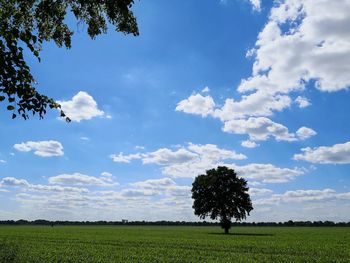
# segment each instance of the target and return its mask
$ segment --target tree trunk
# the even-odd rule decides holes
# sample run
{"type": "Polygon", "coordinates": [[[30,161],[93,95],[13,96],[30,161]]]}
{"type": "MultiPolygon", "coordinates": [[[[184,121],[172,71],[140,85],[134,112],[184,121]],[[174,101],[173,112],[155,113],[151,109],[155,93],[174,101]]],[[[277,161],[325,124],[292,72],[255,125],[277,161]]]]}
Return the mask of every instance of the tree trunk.
{"type": "Polygon", "coordinates": [[[225,234],[229,234],[229,228],[227,227],[225,227],[225,234]]]}

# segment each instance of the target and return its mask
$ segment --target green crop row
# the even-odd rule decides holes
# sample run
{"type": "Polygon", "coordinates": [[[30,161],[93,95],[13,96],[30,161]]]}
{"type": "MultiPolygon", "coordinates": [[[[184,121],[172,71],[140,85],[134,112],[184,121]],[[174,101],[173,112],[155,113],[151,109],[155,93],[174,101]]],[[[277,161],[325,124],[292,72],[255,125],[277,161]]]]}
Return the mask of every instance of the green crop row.
{"type": "Polygon", "coordinates": [[[213,227],[183,227],[113,226],[109,227],[97,226],[60,226],[56,227],[42,226],[0,226],[0,262],[7,262],[294,262],[350,262],[350,228],[334,227],[330,228],[284,227],[240,227],[232,228],[232,234],[228,235],[221,234],[221,229],[213,227]]]}

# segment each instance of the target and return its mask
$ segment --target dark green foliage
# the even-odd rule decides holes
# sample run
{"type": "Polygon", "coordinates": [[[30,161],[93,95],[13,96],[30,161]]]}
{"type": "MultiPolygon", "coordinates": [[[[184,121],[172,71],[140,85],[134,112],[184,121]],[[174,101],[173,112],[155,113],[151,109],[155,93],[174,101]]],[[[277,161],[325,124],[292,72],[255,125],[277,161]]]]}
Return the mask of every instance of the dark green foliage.
{"type": "Polygon", "coordinates": [[[248,193],[247,181],[242,178],[238,178],[234,170],[226,167],[220,167],[206,171],[206,174],[197,176],[192,186],[192,197],[194,200],[193,206],[195,215],[196,215],[203,219],[208,216],[212,219],[220,219],[221,226],[225,229],[225,233],[227,233],[231,226],[231,218],[235,218],[237,222],[245,218],[253,209],[250,197],[248,193]]]}
{"type": "MultiPolygon", "coordinates": [[[[16,118],[17,113],[25,119],[28,119],[28,113],[37,114],[42,118],[46,112],[46,107],[59,109],[60,105],[52,99],[38,92],[35,88],[36,83],[24,58],[23,47],[25,47],[40,61],[40,53],[43,42],[52,40],[60,47],[64,46],[67,48],[71,48],[71,39],[73,32],[65,22],[65,18],[68,12],[73,13],[78,22],[86,23],[89,36],[93,39],[99,34],[107,32],[107,24],[109,23],[113,25],[117,31],[135,35],[139,35],[136,19],[130,9],[133,4],[134,0],[63,0],[59,1],[39,0],[0,0],[0,102],[7,99],[8,103],[7,110],[12,111],[12,118],[16,118]]],[[[67,122],[69,120],[61,110],[61,117],[66,117],[67,122]]]]}

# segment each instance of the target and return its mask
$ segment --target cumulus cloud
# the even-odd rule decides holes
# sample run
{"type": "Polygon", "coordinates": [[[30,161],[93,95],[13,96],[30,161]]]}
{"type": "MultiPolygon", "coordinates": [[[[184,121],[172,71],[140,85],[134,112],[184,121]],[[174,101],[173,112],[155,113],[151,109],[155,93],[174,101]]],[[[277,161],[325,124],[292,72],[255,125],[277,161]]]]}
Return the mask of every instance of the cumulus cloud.
{"type": "Polygon", "coordinates": [[[145,147],[144,146],[136,145],[135,148],[137,150],[145,150],[145,147]]]}
{"type": "Polygon", "coordinates": [[[207,93],[211,91],[210,90],[208,86],[204,87],[206,88],[203,88],[201,92],[203,93],[207,93]]]}
{"type": "Polygon", "coordinates": [[[185,186],[177,185],[172,179],[168,178],[162,178],[160,179],[151,179],[130,184],[133,190],[137,192],[138,194],[143,193],[146,195],[161,195],[163,194],[173,196],[188,196],[190,195],[191,187],[189,186],[185,186]]]}
{"type": "Polygon", "coordinates": [[[255,204],[259,206],[264,205],[278,205],[281,203],[292,203],[315,202],[322,202],[334,200],[350,200],[350,193],[338,193],[334,190],[329,188],[321,190],[297,190],[287,191],[282,194],[274,194],[269,197],[256,200],[255,204]]]}
{"type": "Polygon", "coordinates": [[[180,149],[174,150],[166,148],[162,148],[152,152],[142,153],[138,153],[126,155],[122,153],[117,154],[113,154],[110,156],[114,162],[121,162],[128,163],[134,159],[141,159],[144,164],[156,164],[164,166],[174,165],[192,162],[199,159],[219,160],[232,159],[240,160],[248,158],[245,155],[237,153],[234,151],[224,149],[220,149],[217,145],[209,144],[204,145],[188,143],[187,147],[180,146],[180,149]]]}
{"type": "Polygon", "coordinates": [[[253,197],[260,196],[264,196],[270,194],[274,193],[273,192],[271,189],[263,188],[250,188],[249,190],[249,194],[253,197]]]}
{"type": "Polygon", "coordinates": [[[213,113],[214,108],[215,104],[213,100],[210,96],[203,96],[200,94],[196,94],[192,95],[188,98],[181,101],[177,104],[176,111],[180,111],[193,114],[200,115],[203,117],[205,117],[213,113]]]}
{"type": "Polygon", "coordinates": [[[249,148],[254,148],[259,146],[256,142],[248,140],[244,141],[242,141],[241,144],[242,147],[249,148]]]}
{"type": "Polygon", "coordinates": [[[159,149],[153,152],[143,153],[137,153],[129,155],[117,154],[111,155],[112,160],[116,162],[129,162],[133,159],[141,159],[144,164],[156,164],[162,166],[162,173],[165,175],[175,177],[193,177],[203,172],[216,166],[226,160],[242,160],[247,158],[246,156],[231,150],[223,149],[219,148],[217,145],[209,144],[202,145],[189,143],[187,146],[180,146],[180,148],[176,150],[165,148],[159,149]]]}
{"type": "Polygon", "coordinates": [[[57,141],[51,140],[49,141],[32,141],[24,142],[19,144],[15,144],[14,147],[17,150],[23,152],[27,152],[34,151],[34,154],[43,157],[62,156],[64,155],[63,148],[62,144],[57,141]]]}
{"type": "Polygon", "coordinates": [[[342,144],[336,144],[332,146],[323,146],[312,148],[309,147],[301,149],[302,153],[294,155],[293,160],[301,160],[313,163],[328,164],[350,164],[350,141],[342,144]]]}
{"type": "MultiPolygon", "coordinates": [[[[19,193],[14,192],[12,201],[21,207],[19,218],[35,219],[30,211],[36,210],[35,216],[55,220],[120,220],[125,217],[134,220],[157,220],[161,218],[165,220],[199,220],[193,214],[190,186],[177,184],[173,179],[169,178],[152,179],[130,183],[119,190],[114,189],[89,191],[83,188],[71,188],[58,185],[40,185],[32,184],[25,180],[8,177],[0,179],[1,192],[16,187],[19,193]]],[[[254,210],[249,220],[254,221],[260,221],[311,220],[324,220],[345,221],[348,216],[347,212],[349,207],[350,192],[339,193],[332,189],[310,190],[292,190],[281,193],[275,193],[270,189],[253,187],[249,190],[254,206],[254,210]]],[[[4,192],[3,196],[8,195],[4,192]]]]}
{"type": "Polygon", "coordinates": [[[111,175],[105,172],[101,174],[101,177],[97,177],[86,175],[79,173],[67,174],[63,174],[55,176],[49,178],[49,182],[50,184],[71,185],[87,185],[93,186],[91,185],[100,186],[107,186],[116,185],[117,183],[112,181],[111,183],[111,175]]]}
{"type": "Polygon", "coordinates": [[[299,128],[296,132],[297,137],[302,140],[304,140],[316,135],[317,133],[313,130],[309,128],[305,127],[300,127],[302,128],[299,128]]]}
{"type": "Polygon", "coordinates": [[[170,187],[176,185],[176,184],[172,179],[168,178],[163,178],[161,179],[151,179],[144,181],[137,182],[135,183],[131,183],[131,186],[138,188],[151,189],[162,189],[170,187]]]}
{"type": "Polygon", "coordinates": [[[144,154],[142,159],[144,164],[151,163],[161,165],[168,165],[186,162],[190,161],[198,157],[195,153],[183,148],[180,149],[176,151],[171,150],[166,148],[163,148],[151,153],[144,154]]]}
{"type": "Polygon", "coordinates": [[[97,103],[96,102],[93,97],[86,92],[82,91],[80,91],[74,96],[73,96],[72,100],[64,101],[58,101],[66,115],[73,121],[79,122],[82,120],[89,120],[93,118],[94,117],[102,116],[105,114],[102,110],[98,109],[97,103]]]}
{"type": "Polygon", "coordinates": [[[74,218],[81,220],[105,220],[109,218],[116,220],[116,214],[119,221],[121,218],[131,218],[135,220],[158,220],[165,217],[169,220],[173,220],[174,217],[178,220],[186,214],[193,216],[191,205],[192,201],[190,197],[190,187],[178,184],[169,178],[153,179],[131,183],[118,190],[111,188],[107,188],[110,190],[78,191],[67,191],[74,188],[65,187],[57,185],[35,185],[23,180],[14,178],[8,179],[3,180],[7,188],[16,186],[19,193],[15,193],[15,198],[11,199],[22,207],[21,211],[30,211],[35,210],[37,216],[48,218],[66,220],[74,218]],[[59,191],[59,189],[65,189],[65,191],[59,191]],[[32,185],[35,190],[31,189],[32,185]]]}
{"type": "Polygon", "coordinates": [[[12,177],[5,177],[0,180],[0,186],[3,187],[21,187],[26,190],[32,191],[45,192],[60,192],[64,193],[65,192],[69,193],[73,192],[78,193],[84,193],[88,192],[88,190],[84,188],[70,187],[65,187],[54,185],[50,185],[32,184],[27,181],[27,180],[23,179],[19,179],[12,177]]]}
{"type": "Polygon", "coordinates": [[[102,177],[111,178],[113,175],[111,173],[107,172],[102,172],[101,175],[102,177]]]}
{"type": "MultiPolygon", "coordinates": [[[[270,123],[272,129],[277,128],[278,135],[265,131],[259,138],[267,139],[271,137],[280,140],[292,141],[306,139],[305,134],[298,135],[291,132],[282,124],[275,123],[267,118],[275,112],[282,111],[290,107],[292,103],[290,93],[301,93],[310,82],[315,84],[316,88],[322,91],[332,92],[347,89],[350,85],[350,78],[348,73],[350,69],[350,35],[348,30],[350,6],[349,1],[343,0],[338,1],[336,5],[329,1],[325,0],[316,1],[312,0],[284,0],[276,2],[271,10],[267,24],[259,34],[255,46],[246,54],[254,58],[251,76],[242,80],[237,90],[243,95],[237,100],[230,98],[226,99],[223,106],[219,107],[210,96],[203,97],[199,94],[190,95],[191,97],[180,102],[176,110],[205,117],[209,116],[220,119],[224,124],[223,131],[242,134],[250,129],[234,127],[236,122],[245,124],[253,120],[249,118],[255,118],[261,122],[270,123]],[[195,97],[203,103],[196,103],[195,111],[192,102],[195,97]],[[203,101],[211,102],[205,106],[203,101]]],[[[305,96],[299,96],[295,100],[301,109],[311,105],[311,103],[305,96]]],[[[251,1],[256,8],[260,8],[260,1],[251,1]]],[[[251,137],[256,137],[254,133],[246,133],[251,137]]]]}
{"type": "Polygon", "coordinates": [[[295,100],[295,101],[298,105],[301,108],[305,108],[311,105],[311,104],[308,99],[304,97],[298,96],[295,100]]]}
{"type": "Polygon", "coordinates": [[[253,8],[253,10],[257,11],[261,11],[261,0],[250,0],[250,2],[253,8]]]}
{"type": "Polygon", "coordinates": [[[6,177],[1,179],[0,184],[2,186],[29,186],[29,184],[26,180],[22,179],[18,179],[13,177],[6,177]]]}
{"type": "MultiPolygon", "coordinates": [[[[199,145],[190,143],[186,147],[182,147],[176,151],[168,149],[161,149],[153,152],[140,154],[140,153],[133,154],[133,156],[137,155],[138,159],[142,159],[143,164],[156,164],[160,166],[163,174],[167,176],[175,178],[179,177],[188,178],[193,178],[198,175],[204,173],[208,170],[220,166],[227,166],[233,168],[239,175],[250,180],[266,183],[281,183],[291,181],[296,177],[304,174],[304,170],[297,168],[283,168],[277,167],[271,164],[261,164],[253,163],[245,165],[238,165],[231,162],[235,160],[243,160],[247,158],[244,154],[239,154],[234,151],[220,148],[216,145],[211,144],[199,145]]],[[[112,155],[111,157],[114,161],[121,162],[125,159],[130,160],[128,155],[112,155]],[[117,159],[113,158],[117,156],[117,159]]],[[[171,183],[172,181],[168,180],[163,182],[171,183]]]]}
{"type": "Polygon", "coordinates": [[[350,10],[350,3],[345,0],[338,1],[336,6],[325,0],[316,1],[312,0],[285,0],[278,3],[272,8],[268,22],[258,37],[256,44],[256,56],[253,68],[253,75],[241,83],[239,90],[244,91],[264,89],[277,93],[287,93],[294,90],[302,90],[308,81],[316,79],[316,86],[319,90],[331,92],[347,88],[350,84],[350,79],[348,75],[350,58],[349,52],[350,48],[350,35],[346,25],[350,22],[348,14],[350,10]]]}
{"type": "Polygon", "coordinates": [[[266,140],[270,137],[274,137],[278,141],[293,141],[297,140],[294,134],[289,132],[288,128],[282,125],[283,124],[276,123],[265,117],[260,117],[256,118],[252,117],[246,120],[242,119],[233,120],[225,122],[223,129],[223,131],[230,133],[241,134],[248,134],[251,141],[266,140]]]}
{"type": "MultiPolygon", "coordinates": [[[[211,116],[215,118],[219,118],[224,124],[222,129],[224,132],[236,134],[247,134],[249,137],[249,141],[253,141],[266,140],[272,137],[279,141],[294,141],[306,139],[306,137],[301,138],[296,134],[289,131],[287,127],[279,123],[274,122],[265,116],[269,116],[273,114],[273,111],[280,111],[291,105],[291,99],[287,96],[269,94],[262,91],[258,91],[247,96],[243,96],[241,101],[235,101],[232,99],[226,99],[225,104],[220,108],[215,108],[215,103],[213,103],[211,108],[205,107],[201,108],[199,106],[194,110],[188,110],[192,108],[192,103],[190,103],[189,99],[181,101],[181,107],[177,107],[176,110],[196,115],[207,116],[211,116]]],[[[190,96],[198,96],[203,97],[199,94],[190,96]]],[[[301,130],[310,129],[305,127],[301,130]]],[[[213,101],[213,100],[210,96],[210,100],[213,101]]]]}
{"type": "Polygon", "coordinates": [[[110,156],[114,162],[129,163],[133,160],[136,159],[140,159],[142,158],[142,154],[136,153],[138,154],[134,154],[124,155],[122,152],[117,155],[118,154],[113,154],[110,156]]]}
{"type": "Polygon", "coordinates": [[[276,95],[270,92],[262,90],[257,91],[257,92],[247,95],[242,96],[241,100],[237,101],[230,98],[226,99],[224,105],[221,107],[217,107],[212,97],[208,95],[205,97],[198,93],[193,94],[188,98],[180,101],[175,110],[196,115],[207,116],[211,116],[219,119],[224,122],[230,120],[244,118],[251,116],[271,116],[274,111],[281,111],[291,105],[291,99],[285,95],[276,95]]]}
{"type": "Polygon", "coordinates": [[[298,176],[305,174],[304,170],[297,168],[289,169],[291,168],[283,168],[277,167],[271,164],[262,164],[252,163],[246,165],[240,166],[234,165],[233,168],[237,171],[238,175],[251,180],[255,181],[259,181],[265,183],[284,183],[292,180],[298,176]]]}

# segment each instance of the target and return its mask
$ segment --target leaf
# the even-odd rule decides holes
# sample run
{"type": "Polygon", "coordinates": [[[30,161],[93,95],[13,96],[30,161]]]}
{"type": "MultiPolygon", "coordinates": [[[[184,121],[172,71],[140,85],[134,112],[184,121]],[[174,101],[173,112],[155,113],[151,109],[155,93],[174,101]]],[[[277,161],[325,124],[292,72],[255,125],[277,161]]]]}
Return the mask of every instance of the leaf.
{"type": "Polygon", "coordinates": [[[11,111],[15,109],[15,107],[11,105],[9,105],[8,107],[7,105],[7,110],[11,111]]]}

